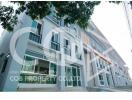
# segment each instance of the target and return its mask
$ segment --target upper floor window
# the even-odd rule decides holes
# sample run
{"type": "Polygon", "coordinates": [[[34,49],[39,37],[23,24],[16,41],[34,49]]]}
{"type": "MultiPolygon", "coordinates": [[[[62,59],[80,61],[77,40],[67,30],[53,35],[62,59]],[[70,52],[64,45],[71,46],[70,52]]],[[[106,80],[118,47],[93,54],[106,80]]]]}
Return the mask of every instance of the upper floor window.
{"type": "Polygon", "coordinates": [[[68,40],[66,39],[64,39],[64,47],[69,48],[69,44],[70,44],[68,40]]]}
{"type": "Polygon", "coordinates": [[[70,41],[66,39],[64,39],[64,50],[65,54],[70,55],[71,55],[71,52],[70,41]]]}
{"type": "Polygon", "coordinates": [[[75,47],[75,52],[77,59],[81,60],[82,58],[82,56],[79,52],[79,48],[76,44],[75,47]]]}
{"type": "Polygon", "coordinates": [[[53,31],[51,39],[51,48],[59,51],[60,49],[60,35],[58,33],[54,33],[53,31]]]}
{"type": "Polygon", "coordinates": [[[100,68],[103,68],[103,64],[102,59],[99,59],[100,68]]]}
{"type": "Polygon", "coordinates": [[[42,25],[36,21],[33,21],[32,23],[32,27],[37,29],[37,35],[41,35],[41,27],[42,25]]]}
{"type": "Polygon", "coordinates": [[[29,39],[35,42],[40,43],[41,43],[41,26],[43,26],[39,23],[35,21],[32,22],[32,27],[38,30],[34,33],[31,32],[29,36],[29,39]]]}
{"type": "Polygon", "coordinates": [[[75,53],[78,53],[78,46],[76,44],[75,49],[75,53]]]}

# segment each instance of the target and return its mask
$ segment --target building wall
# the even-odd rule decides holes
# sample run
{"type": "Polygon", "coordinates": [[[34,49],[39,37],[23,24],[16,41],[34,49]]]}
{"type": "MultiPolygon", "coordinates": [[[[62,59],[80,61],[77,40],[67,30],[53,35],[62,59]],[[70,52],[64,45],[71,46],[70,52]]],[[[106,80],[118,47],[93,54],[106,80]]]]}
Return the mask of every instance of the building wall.
{"type": "MultiPolygon", "coordinates": [[[[33,51],[38,53],[41,55],[43,55],[42,59],[51,62],[55,62],[57,65],[57,84],[36,84],[36,86],[33,84],[20,84],[17,79],[17,81],[11,81],[10,78],[12,76],[20,76],[22,65],[18,63],[10,56],[5,72],[1,74],[1,85],[1,90],[4,91],[15,91],[19,89],[20,90],[26,90],[30,87],[31,90],[34,90],[36,88],[43,88],[47,91],[71,91],[75,90],[78,91],[85,90],[87,86],[88,87],[102,87],[107,88],[115,86],[124,86],[125,83],[126,85],[126,80],[128,81],[127,79],[122,77],[120,78],[115,75],[116,71],[124,75],[120,69],[114,66],[112,61],[114,57],[114,59],[120,66],[125,63],[120,59],[119,55],[118,57],[108,54],[108,56],[104,55],[103,52],[108,49],[109,46],[105,46],[107,45],[101,41],[95,36],[91,33],[93,32],[103,37],[101,33],[93,23],[92,22],[91,27],[94,29],[89,28],[89,30],[83,30],[76,25],[71,25],[67,27],[61,26],[53,21],[52,18],[46,17],[41,20],[37,21],[37,22],[42,24],[41,33],[41,39],[42,37],[41,43],[37,43],[31,40],[29,40],[30,33],[26,34],[25,34],[19,38],[16,45],[16,49],[20,57],[23,58],[26,54],[27,51],[33,51]],[[59,76],[65,76],[65,70],[66,66],[78,66],[80,69],[81,86],[75,87],[66,87],[65,85],[65,81],[58,80],[59,76]],[[60,35],[60,50],[58,51],[54,50],[51,48],[51,44],[52,34],[53,32],[60,35]],[[103,78],[102,82],[103,81],[104,85],[101,85],[101,83],[99,75],[100,70],[102,70],[99,60],[99,59],[103,59],[105,63],[106,62],[109,63],[110,68],[106,68],[109,67],[105,64],[104,64],[106,69],[110,69],[107,71],[101,72],[103,78]],[[70,41],[71,56],[65,54],[64,49],[64,39],[66,39],[70,41]],[[75,52],[76,48],[76,44],[78,46],[78,50],[77,53],[75,52]],[[81,58],[77,59],[77,55],[81,56],[81,58]],[[107,74],[109,78],[108,80],[107,78],[107,74]],[[98,57],[100,58],[96,59],[94,59],[98,57]],[[43,57],[45,56],[46,58],[43,57]]],[[[31,18],[25,15],[22,15],[18,24],[15,28],[15,29],[13,33],[17,31],[19,29],[26,27],[32,27],[32,22],[31,18]]],[[[10,40],[11,36],[9,35],[5,35],[5,37],[1,43],[1,48],[0,53],[4,53],[2,52],[8,53],[9,49],[8,49],[10,40]]],[[[124,68],[123,66],[120,68],[124,68]]]]}

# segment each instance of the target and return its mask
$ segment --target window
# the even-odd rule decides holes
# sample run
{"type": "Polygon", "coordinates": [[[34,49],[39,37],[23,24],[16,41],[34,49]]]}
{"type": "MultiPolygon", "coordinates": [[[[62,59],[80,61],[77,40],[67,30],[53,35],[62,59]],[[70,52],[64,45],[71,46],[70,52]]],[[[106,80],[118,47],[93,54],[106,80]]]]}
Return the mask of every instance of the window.
{"type": "MultiPolygon", "coordinates": [[[[96,59],[96,66],[99,67],[98,60],[99,62],[99,59],[96,59]]],[[[98,56],[96,57],[98,58],[98,56]]]]}
{"type": "Polygon", "coordinates": [[[36,63],[35,68],[35,73],[45,74],[49,74],[49,62],[48,61],[44,61],[44,60],[39,59],[35,61],[38,63],[36,63]]]}
{"type": "Polygon", "coordinates": [[[103,80],[103,75],[101,74],[99,74],[99,80],[103,80]]]}
{"type": "Polygon", "coordinates": [[[55,33],[52,33],[51,44],[51,48],[59,51],[60,49],[60,41],[59,34],[55,33]]]}
{"type": "Polygon", "coordinates": [[[56,84],[56,83],[57,75],[56,77],[57,71],[57,65],[53,63],[51,63],[48,61],[40,59],[37,59],[33,57],[27,56],[25,56],[24,59],[24,63],[23,65],[21,74],[22,80],[18,81],[21,83],[32,83],[47,84],[56,84]],[[26,74],[25,72],[26,70],[26,74]]]}
{"type": "Polygon", "coordinates": [[[103,85],[104,85],[103,76],[102,74],[98,74],[100,75],[98,76],[100,81],[100,84],[103,85]]]}
{"type": "Polygon", "coordinates": [[[104,85],[104,81],[100,81],[100,84],[103,85],[104,85]]]}
{"type": "Polygon", "coordinates": [[[102,60],[104,62],[102,62],[103,64],[103,68],[105,68],[106,64],[104,60],[102,60]]]}
{"type": "Polygon", "coordinates": [[[78,47],[79,46],[75,45],[75,52],[78,53],[78,47]]]}
{"type": "Polygon", "coordinates": [[[59,34],[53,32],[52,35],[52,39],[50,39],[54,42],[60,43],[59,42],[59,34]]]}
{"type": "Polygon", "coordinates": [[[23,71],[33,72],[34,71],[35,63],[35,58],[29,57],[30,56],[25,56],[24,59],[24,63],[22,68],[22,72],[23,71]]]}
{"type": "Polygon", "coordinates": [[[65,85],[68,86],[81,86],[80,72],[80,68],[76,66],[72,66],[68,67],[66,65],[65,69],[65,73],[66,79],[65,77],[66,81],[65,79],[65,85]]]}
{"type": "Polygon", "coordinates": [[[108,85],[110,85],[110,75],[108,74],[106,74],[106,77],[108,85]]]}
{"type": "Polygon", "coordinates": [[[35,21],[32,22],[32,27],[37,29],[37,35],[40,35],[41,29],[41,24],[35,21]]]}
{"type": "Polygon", "coordinates": [[[79,49],[77,45],[75,45],[75,50],[76,58],[80,60],[82,59],[82,55],[80,54],[79,53],[79,49]]]}
{"type": "Polygon", "coordinates": [[[35,42],[40,43],[41,43],[41,24],[35,21],[32,22],[32,27],[37,29],[37,32],[35,33],[30,32],[29,39],[35,42]]]}
{"type": "Polygon", "coordinates": [[[70,55],[71,57],[71,53],[70,42],[66,39],[64,39],[64,50],[65,54],[70,55]]]}
{"type": "Polygon", "coordinates": [[[103,64],[102,59],[99,59],[100,68],[103,68],[102,62],[103,64]]]}
{"type": "Polygon", "coordinates": [[[69,44],[69,41],[66,39],[64,39],[64,47],[68,48],[69,44]]]}
{"type": "Polygon", "coordinates": [[[50,74],[52,75],[56,75],[56,74],[57,68],[56,70],[57,65],[53,63],[51,63],[50,66],[50,74]]]}

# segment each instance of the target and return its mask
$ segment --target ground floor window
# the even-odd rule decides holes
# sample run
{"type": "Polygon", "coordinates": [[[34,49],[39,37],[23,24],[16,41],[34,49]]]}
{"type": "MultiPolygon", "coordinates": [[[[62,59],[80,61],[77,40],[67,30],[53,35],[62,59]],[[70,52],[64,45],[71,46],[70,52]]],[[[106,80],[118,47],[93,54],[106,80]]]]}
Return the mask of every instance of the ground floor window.
{"type": "Polygon", "coordinates": [[[100,75],[99,73],[99,77],[98,75],[100,82],[101,83],[99,84],[104,85],[104,82],[102,72],[100,75]]]}
{"type": "Polygon", "coordinates": [[[65,81],[65,86],[81,86],[80,72],[80,68],[76,66],[68,66],[70,67],[66,66],[65,69],[65,78],[66,76],[65,81]]]}
{"type": "Polygon", "coordinates": [[[29,56],[25,56],[24,59],[24,61],[21,72],[20,83],[33,83],[48,84],[56,84],[56,80],[57,76],[56,77],[57,71],[57,65],[54,63],[41,59],[40,59],[33,57],[29,56]]]}
{"type": "Polygon", "coordinates": [[[110,85],[110,75],[108,74],[106,74],[106,77],[108,85],[110,85]]]}

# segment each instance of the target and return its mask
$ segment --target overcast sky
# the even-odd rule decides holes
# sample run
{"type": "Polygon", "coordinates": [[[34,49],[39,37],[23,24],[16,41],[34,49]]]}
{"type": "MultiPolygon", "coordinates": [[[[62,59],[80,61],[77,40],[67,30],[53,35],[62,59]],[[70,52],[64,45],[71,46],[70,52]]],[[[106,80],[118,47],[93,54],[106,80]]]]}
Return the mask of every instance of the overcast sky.
{"type": "Polygon", "coordinates": [[[112,4],[104,2],[103,3],[95,8],[94,15],[93,13],[92,19],[93,21],[96,25],[101,31],[104,35],[109,41],[112,45],[114,47],[124,60],[128,66],[129,68],[129,72],[132,78],[132,51],[131,53],[132,45],[132,39],[131,39],[126,18],[123,6],[122,4],[116,5],[117,4],[112,4]]]}
{"type": "MultiPolygon", "coordinates": [[[[125,61],[127,64],[129,68],[129,72],[132,78],[132,52],[130,51],[132,48],[132,38],[131,40],[130,35],[128,27],[126,18],[122,4],[119,5],[107,3],[105,2],[104,2],[102,3],[98,6],[96,7],[93,15],[92,18],[93,21],[96,25],[106,37],[112,45],[117,51],[125,61]]],[[[0,35],[1,37],[1,33],[3,30],[0,25],[0,35]]]]}

